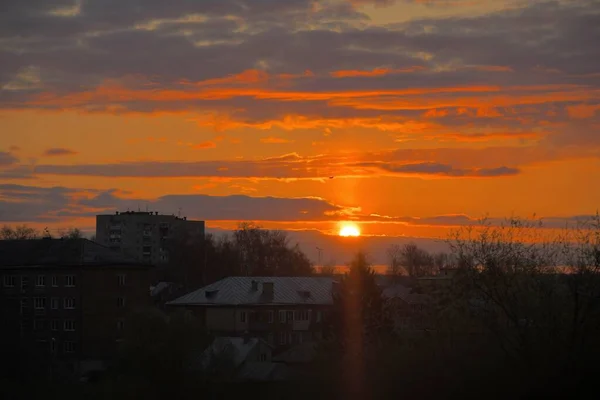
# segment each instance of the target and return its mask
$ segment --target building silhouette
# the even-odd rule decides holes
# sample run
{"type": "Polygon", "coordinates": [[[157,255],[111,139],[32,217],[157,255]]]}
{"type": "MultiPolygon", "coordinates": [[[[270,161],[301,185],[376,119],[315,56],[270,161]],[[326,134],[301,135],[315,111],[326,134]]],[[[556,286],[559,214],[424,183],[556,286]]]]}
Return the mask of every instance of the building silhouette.
{"type": "Polygon", "coordinates": [[[205,222],[188,220],[184,217],[172,215],[162,215],[157,212],[141,211],[129,211],[125,212],[117,212],[111,215],[96,215],[96,241],[101,244],[142,262],[156,265],[168,263],[169,257],[167,247],[167,240],[177,234],[184,231],[194,236],[204,236],[205,230],[205,222]]]}

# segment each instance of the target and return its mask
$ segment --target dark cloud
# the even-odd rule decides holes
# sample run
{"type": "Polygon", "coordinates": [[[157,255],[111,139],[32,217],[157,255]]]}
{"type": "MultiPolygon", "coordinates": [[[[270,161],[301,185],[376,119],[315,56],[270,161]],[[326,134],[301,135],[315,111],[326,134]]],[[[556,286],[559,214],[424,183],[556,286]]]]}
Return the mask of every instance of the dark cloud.
{"type": "Polygon", "coordinates": [[[71,149],[66,148],[62,148],[58,147],[60,148],[50,148],[45,151],[44,150],[44,155],[47,156],[66,156],[73,155],[77,154],[77,152],[71,149]]]}
{"type": "Polygon", "coordinates": [[[189,217],[194,219],[240,221],[318,221],[336,219],[341,215],[352,212],[351,208],[333,204],[323,199],[310,197],[298,198],[252,197],[239,195],[229,196],[185,195],[167,195],[155,199],[123,197],[123,192],[116,190],[100,191],[96,190],[55,187],[46,188],[42,187],[6,184],[0,184],[0,222],[23,222],[58,221],[66,217],[92,217],[100,213],[110,213],[120,210],[146,208],[166,214],[173,214],[182,211],[189,217]]]}
{"type": "Polygon", "coordinates": [[[71,196],[77,193],[76,190],[60,187],[45,188],[41,187],[6,184],[0,184],[0,221],[5,222],[39,222],[55,220],[56,218],[55,213],[69,208],[71,196]]]}
{"type": "Polygon", "coordinates": [[[147,208],[167,214],[176,213],[181,209],[184,214],[193,219],[247,221],[248,220],[267,221],[315,221],[329,219],[342,212],[346,208],[329,203],[321,198],[288,198],[266,197],[252,197],[240,195],[222,196],[194,195],[171,195],[163,196],[155,200],[120,198],[109,192],[105,192],[89,200],[81,200],[81,204],[96,208],[103,208],[109,211],[114,211],[128,209],[147,208]]]}
{"type": "Polygon", "coordinates": [[[363,164],[365,166],[373,166],[389,172],[408,175],[412,174],[438,176],[451,177],[492,177],[514,175],[518,174],[520,170],[516,168],[501,167],[495,168],[474,168],[470,169],[456,168],[451,165],[429,162],[421,163],[398,165],[381,163],[363,164]]]}
{"type": "Polygon", "coordinates": [[[10,152],[6,152],[0,151],[0,167],[5,166],[9,166],[17,163],[18,159],[12,154],[10,152]]]}

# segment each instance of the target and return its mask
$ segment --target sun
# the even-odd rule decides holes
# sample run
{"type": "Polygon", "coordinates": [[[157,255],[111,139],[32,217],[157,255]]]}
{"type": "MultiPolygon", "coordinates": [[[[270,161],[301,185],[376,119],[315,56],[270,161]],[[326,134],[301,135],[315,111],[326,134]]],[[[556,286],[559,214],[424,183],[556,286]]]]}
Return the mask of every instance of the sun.
{"type": "Polygon", "coordinates": [[[341,227],[339,231],[339,236],[346,237],[356,237],[360,236],[360,230],[358,226],[354,224],[350,223],[344,223],[341,227]]]}

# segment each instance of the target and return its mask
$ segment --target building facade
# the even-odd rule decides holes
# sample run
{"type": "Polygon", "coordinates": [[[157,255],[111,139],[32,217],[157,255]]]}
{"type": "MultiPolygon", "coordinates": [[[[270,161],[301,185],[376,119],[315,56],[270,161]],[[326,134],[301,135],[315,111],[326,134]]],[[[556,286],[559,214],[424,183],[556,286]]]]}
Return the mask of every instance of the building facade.
{"type": "Polygon", "coordinates": [[[172,215],[161,215],[156,212],[126,211],[128,212],[117,212],[112,215],[96,215],[96,242],[143,262],[155,265],[168,263],[169,257],[166,246],[167,240],[178,232],[185,231],[193,235],[205,236],[205,222],[188,220],[184,217],[180,217],[172,215]]]}
{"type": "Polygon", "coordinates": [[[219,336],[237,336],[248,335],[263,339],[279,350],[294,345],[321,339],[326,333],[333,306],[333,294],[334,279],[325,277],[229,277],[181,297],[166,304],[171,308],[183,307],[193,312],[202,322],[208,331],[219,336]]]}
{"type": "Polygon", "coordinates": [[[41,358],[75,366],[86,360],[105,360],[115,355],[119,340],[122,336],[131,312],[151,306],[151,299],[149,291],[151,268],[136,261],[130,261],[104,247],[85,239],[41,239],[37,240],[0,241],[0,296],[3,332],[2,344],[5,350],[17,348],[41,358]]]}

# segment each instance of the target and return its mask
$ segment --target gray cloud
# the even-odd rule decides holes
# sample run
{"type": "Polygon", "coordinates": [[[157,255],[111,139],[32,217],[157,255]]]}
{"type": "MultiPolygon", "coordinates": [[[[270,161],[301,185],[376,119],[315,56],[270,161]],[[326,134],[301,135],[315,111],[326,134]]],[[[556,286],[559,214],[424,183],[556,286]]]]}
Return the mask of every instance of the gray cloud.
{"type": "Polygon", "coordinates": [[[18,159],[13,155],[9,152],[6,152],[0,151],[0,167],[5,166],[9,166],[17,163],[18,159]]]}
{"type": "Polygon", "coordinates": [[[50,148],[43,152],[45,156],[66,156],[73,155],[77,154],[77,152],[71,149],[65,148],[50,148]]]}

